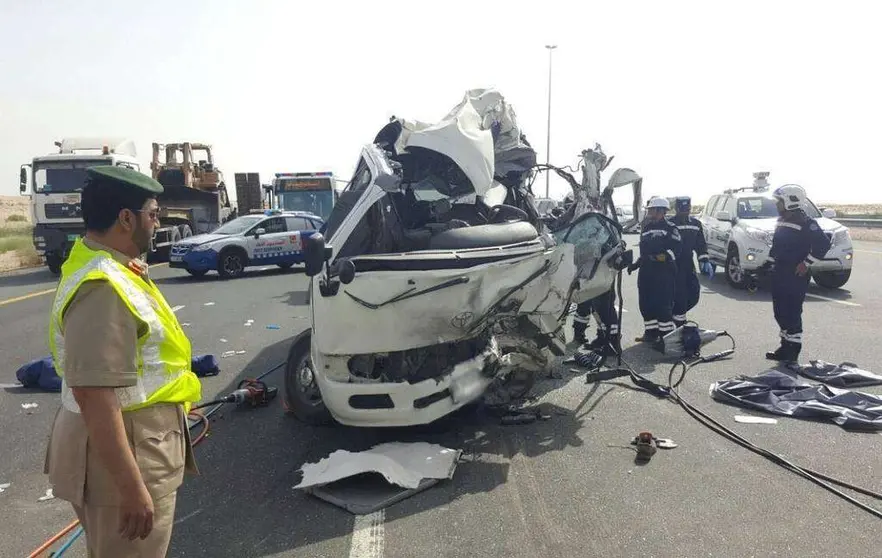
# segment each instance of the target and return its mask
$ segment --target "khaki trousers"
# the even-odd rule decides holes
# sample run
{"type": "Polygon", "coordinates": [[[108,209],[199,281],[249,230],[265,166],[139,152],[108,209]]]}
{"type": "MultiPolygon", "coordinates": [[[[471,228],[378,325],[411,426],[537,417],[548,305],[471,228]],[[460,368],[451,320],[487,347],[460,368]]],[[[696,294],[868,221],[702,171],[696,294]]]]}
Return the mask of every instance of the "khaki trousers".
{"type": "Polygon", "coordinates": [[[175,511],[177,490],[154,501],[154,512],[153,529],[147,539],[130,541],[119,534],[120,507],[91,505],[87,502],[81,507],[74,505],[74,510],[84,529],[88,550],[88,558],[165,558],[172,534],[175,511]]]}

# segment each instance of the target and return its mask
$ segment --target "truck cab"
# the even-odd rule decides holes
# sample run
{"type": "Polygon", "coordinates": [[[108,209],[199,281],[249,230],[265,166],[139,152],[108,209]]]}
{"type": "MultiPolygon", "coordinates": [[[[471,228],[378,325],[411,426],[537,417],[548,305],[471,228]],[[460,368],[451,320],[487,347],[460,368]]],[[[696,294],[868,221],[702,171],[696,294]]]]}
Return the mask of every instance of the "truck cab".
{"type": "Polygon", "coordinates": [[[50,271],[57,276],[75,240],[84,234],[81,206],[81,193],[86,180],[86,171],[89,167],[107,165],[122,166],[140,171],[134,143],[130,140],[117,138],[68,138],[56,143],[57,152],[34,158],[29,164],[22,165],[20,171],[20,193],[30,197],[30,207],[31,219],[34,224],[33,238],[36,251],[41,255],[50,271]]]}

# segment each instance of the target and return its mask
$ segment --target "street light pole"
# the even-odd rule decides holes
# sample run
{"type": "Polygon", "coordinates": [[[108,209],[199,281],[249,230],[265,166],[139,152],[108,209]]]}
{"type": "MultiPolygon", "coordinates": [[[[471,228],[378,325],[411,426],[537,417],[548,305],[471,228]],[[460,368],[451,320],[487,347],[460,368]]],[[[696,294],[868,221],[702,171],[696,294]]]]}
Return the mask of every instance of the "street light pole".
{"type": "MultiPolygon", "coordinates": [[[[548,99],[547,134],[546,160],[546,164],[550,164],[550,133],[551,129],[550,125],[551,111],[551,96],[552,74],[552,51],[557,48],[557,45],[545,45],[545,48],[548,49],[549,54],[548,99]]],[[[550,198],[550,172],[546,169],[546,198],[550,198]]]]}

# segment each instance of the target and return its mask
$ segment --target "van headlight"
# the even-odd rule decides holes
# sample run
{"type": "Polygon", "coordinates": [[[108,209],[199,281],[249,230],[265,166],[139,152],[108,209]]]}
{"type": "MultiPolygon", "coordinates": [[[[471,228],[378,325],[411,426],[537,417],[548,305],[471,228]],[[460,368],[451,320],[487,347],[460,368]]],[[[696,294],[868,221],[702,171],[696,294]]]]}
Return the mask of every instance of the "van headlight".
{"type": "Polygon", "coordinates": [[[206,243],[204,244],[196,245],[191,248],[190,251],[195,252],[204,251],[208,250],[212,247],[210,243],[206,243]]]}
{"type": "Polygon", "coordinates": [[[834,245],[851,244],[850,232],[846,227],[837,231],[833,234],[832,243],[834,245]]]}

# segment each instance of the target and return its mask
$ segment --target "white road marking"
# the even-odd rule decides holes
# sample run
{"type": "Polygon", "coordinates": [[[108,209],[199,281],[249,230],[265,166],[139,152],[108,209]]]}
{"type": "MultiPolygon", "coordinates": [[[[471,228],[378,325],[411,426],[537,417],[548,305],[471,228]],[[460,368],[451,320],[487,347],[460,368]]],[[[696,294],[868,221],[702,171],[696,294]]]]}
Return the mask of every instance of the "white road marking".
{"type": "Polygon", "coordinates": [[[357,515],[355,518],[349,558],[382,558],[384,555],[384,527],[385,513],[383,509],[379,511],[365,515],[357,515]]]}
{"type": "Polygon", "coordinates": [[[842,304],[848,306],[856,307],[860,307],[860,304],[847,301],[839,300],[809,293],[805,296],[826,301],[842,304]]]}

